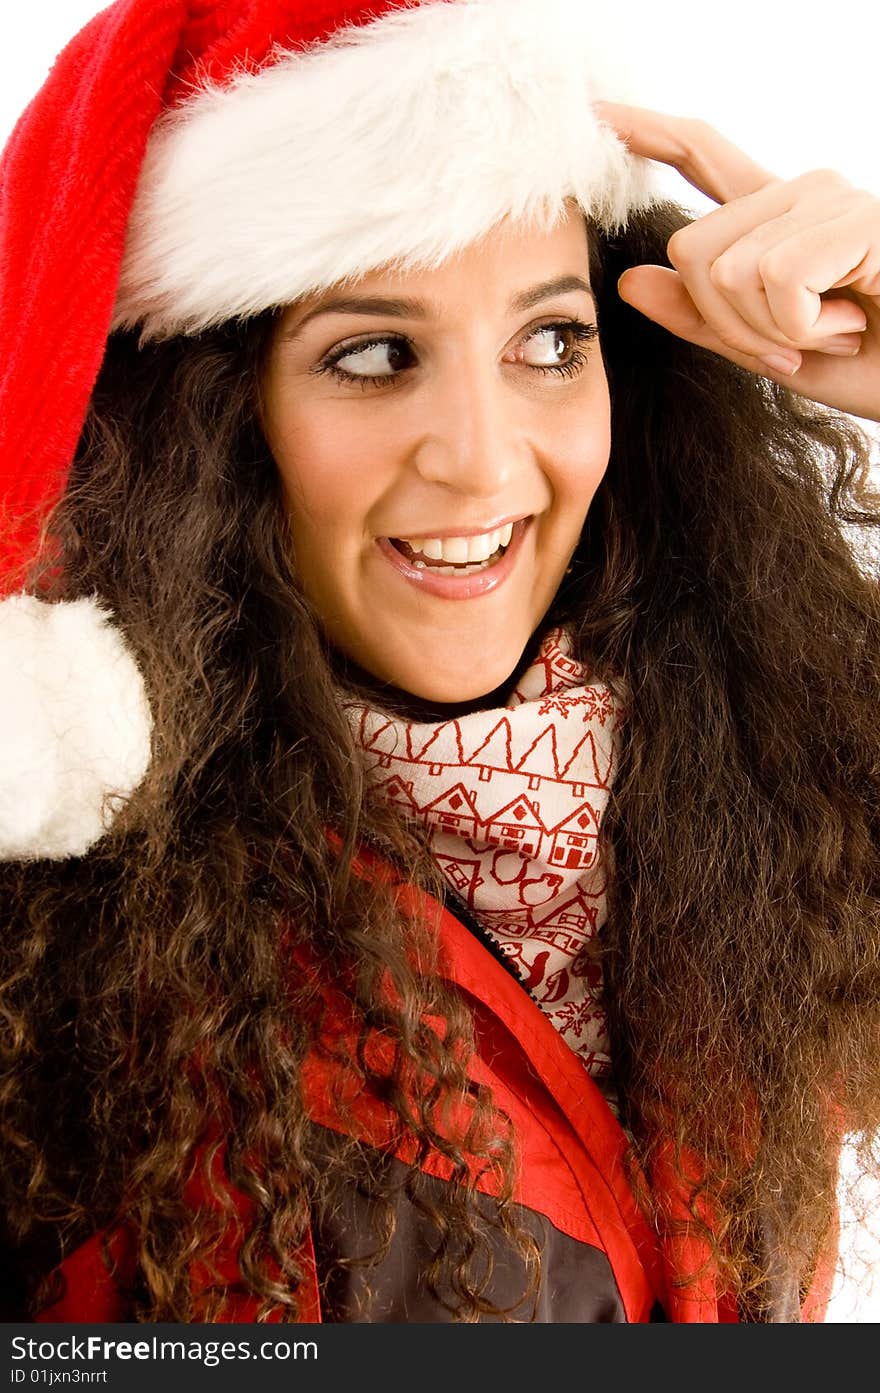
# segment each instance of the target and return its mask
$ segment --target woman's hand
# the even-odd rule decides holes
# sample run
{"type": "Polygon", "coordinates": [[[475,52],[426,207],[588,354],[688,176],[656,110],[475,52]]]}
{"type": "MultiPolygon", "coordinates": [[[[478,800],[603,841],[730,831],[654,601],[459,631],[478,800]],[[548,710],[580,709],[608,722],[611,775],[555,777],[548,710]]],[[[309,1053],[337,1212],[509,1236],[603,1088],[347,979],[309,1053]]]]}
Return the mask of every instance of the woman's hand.
{"type": "Polygon", "coordinates": [[[839,174],[821,169],[787,182],[775,178],[705,123],[612,103],[597,103],[597,111],[635,153],[669,164],[720,206],[673,235],[667,249],[673,268],[644,265],[629,269],[619,280],[621,298],[675,335],[720,354],[807,397],[862,417],[880,419],[880,199],[852,186],[839,174]]]}

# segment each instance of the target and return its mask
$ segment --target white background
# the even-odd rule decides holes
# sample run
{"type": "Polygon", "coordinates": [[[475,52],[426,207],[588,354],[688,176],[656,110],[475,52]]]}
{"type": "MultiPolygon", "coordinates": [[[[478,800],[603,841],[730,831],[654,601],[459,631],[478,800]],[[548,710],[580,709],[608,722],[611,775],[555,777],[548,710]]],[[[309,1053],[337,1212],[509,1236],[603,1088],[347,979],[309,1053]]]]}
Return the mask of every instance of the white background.
{"type": "MultiPolygon", "coordinates": [[[[616,46],[618,65],[633,76],[632,88],[640,104],[708,120],[770,170],[786,178],[819,166],[836,168],[855,183],[880,194],[880,114],[877,95],[880,64],[880,9],[875,0],[829,0],[825,3],[784,3],[779,0],[740,0],[715,5],[704,0],[631,0],[619,9],[622,34],[616,46]]],[[[41,83],[56,53],[87,20],[106,6],[83,0],[39,0],[0,20],[0,142],[4,142],[21,109],[41,83]]],[[[838,1280],[829,1318],[835,1321],[880,1321],[880,1245],[845,1212],[843,1253],[850,1276],[838,1280]]],[[[670,173],[668,189],[695,210],[711,206],[670,173]]],[[[880,1200],[874,1200],[874,1228],[880,1229],[880,1200]]],[[[604,0],[597,15],[617,6],[604,0]]],[[[579,6],[595,0],[571,0],[579,6]]]]}

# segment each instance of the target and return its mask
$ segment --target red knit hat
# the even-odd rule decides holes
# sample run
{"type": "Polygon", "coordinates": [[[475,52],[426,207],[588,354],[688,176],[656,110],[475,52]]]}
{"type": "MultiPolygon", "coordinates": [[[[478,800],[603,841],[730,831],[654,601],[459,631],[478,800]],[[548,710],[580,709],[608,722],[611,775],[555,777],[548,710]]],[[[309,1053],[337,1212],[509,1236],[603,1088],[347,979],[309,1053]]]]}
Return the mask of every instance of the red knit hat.
{"type": "MultiPolygon", "coordinates": [[[[596,57],[596,14],[584,0],[245,0],[117,0],[69,43],[13,133],[0,162],[0,582],[7,593],[21,584],[22,564],[33,554],[41,522],[63,490],[110,329],[139,326],[145,339],[198,333],[227,319],[249,316],[392,262],[404,268],[437,265],[508,216],[550,227],[570,197],[600,224],[612,228],[651,198],[645,169],[594,116],[592,100],[621,95],[596,57]]],[[[150,715],[133,661],[98,600],[48,606],[24,595],[0,605],[0,849],[7,856],[67,856],[85,852],[109,825],[108,798],[125,798],[139,784],[149,761],[150,715]],[[108,740],[102,712],[92,735],[74,741],[75,777],[53,731],[94,724],[99,687],[106,683],[119,739],[108,740]],[[32,748],[15,723],[36,704],[46,716],[45,681],[59,705],[32,748]],[[90,607],[98,651],[92,656],[84,607],[90,607]],[[3,761],[19,769],[16,782],[3,777],[3,761]]]]}

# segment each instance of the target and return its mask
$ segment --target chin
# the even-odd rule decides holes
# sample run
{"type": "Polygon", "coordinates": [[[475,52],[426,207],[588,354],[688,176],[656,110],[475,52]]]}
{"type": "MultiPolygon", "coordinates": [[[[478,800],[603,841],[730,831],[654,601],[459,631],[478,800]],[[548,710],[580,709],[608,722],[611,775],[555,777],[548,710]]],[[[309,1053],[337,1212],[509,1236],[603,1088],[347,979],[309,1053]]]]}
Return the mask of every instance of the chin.
{"type": "Polygon", "coordinates": [[[444,634],[442,642],[413,650],[408,646],[399,656],[401,660],[395,663],[391,654],[389,665],[397,670],[390,677],[396,686],[421,698],[443,704],[474,702],[494,695],[512,684],[533,636],[533,626],[506,623],[503,634],[494,629],[488,621],[478,629],[470,625],[459,635],[444,634]]]}
{"type": "Polygon", "coordinates": [[[387,680],[401,698],[403,704],[411,706],[414,713],[421,713],[426,717],[451,718],[469,711],[502,705],[515,681],[521,654],[516,652],[506,663],[494,664],[490,670],[483,668],[477,673],[472,671],[458,677],[447,672],[439,681],[436,672],[402,672],[396,675],[389,674],[387,680]]]}
{"type": "Polygon", "coordinates": [[[364,645],[335,645],[336,660],[342,675],[359,689],[363,697],[380,707],[387,706],[427,719],[452,718],[467,711],[503,705],[522,668],[527,665],[532,644],[527,632],[520,642],[513,643],[496,652],[481,651],[463,638],[456,651],[442,653],[426,644],[423,653],[413,654],[408,644],[405,652],[395,653],[391,645],[382,653],[372,651],[364,645]]]}

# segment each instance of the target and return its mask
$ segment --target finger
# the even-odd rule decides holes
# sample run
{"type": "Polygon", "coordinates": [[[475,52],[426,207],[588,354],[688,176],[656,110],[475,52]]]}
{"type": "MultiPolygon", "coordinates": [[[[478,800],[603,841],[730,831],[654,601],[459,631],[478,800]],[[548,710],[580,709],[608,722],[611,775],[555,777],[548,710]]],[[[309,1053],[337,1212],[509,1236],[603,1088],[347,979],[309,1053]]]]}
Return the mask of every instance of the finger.
{"type": "MultiPolygon", "coordinates": [[[[718,254],[727,250],[726,242],[719,243],[717,235],[702,228],[700,223],[694,223],[675,233],[668,243],[669,259],[703,320],[728,349],[762,359],[782,352],[790,352],[792,367],[799,365],[797,345],[787,340],[774,322],[769,310],[765,307],[755,314],[755,322],[749,322],[731,300],[724,289],[715,284],[713,273],[718,254]]],[[[660,283],[655,281],[650,284],[656,288],[660,283]]]]}
{"type": "Polygon", "coordinates": [[[694,304],[677,272],[664,267],[649,265],[643,265],[626,270],[618,280],[618,292],[622,300],[677,336],[702,346],[706,333],[706,322],[694,304]]]}
{"type": "MultiPolygon", "coordinates": [[[[830,264],[838,270],[847,260],[840,247],[853,245],[852,238],[844,242],[836,232],[842,219],[828,216],[828,209],[844,200],[852,207],[863,207],[868,197],[844,184],[840,188],[835,176],[818,175],[765,190],[721,208],[676,232],[668,243],[668,254],[700,313],[728,348],[767,360],[780,346],[784,350],[821,349],[844,334],[861,332],[867,323],[862,309],[843,295],[826,300],[810,286],[804,287],[805,270],[809,269],[809,252],[796,258],[789,255],[789,247],[804,238],[808,244],[819,226],[834,224],[823,234],[843,258],[830,264]],[[779,274],[775,287],[782,310],[781,318],[769,294],[761,269],[766,265],[779,274]],[[726,245],[732,230],[741,233],[731,245],[726,245]],[[772,208],[783,209],[778,217],[767,217],[772,208]]],[[[834,343],[834,349],[854,345],[834,343]]],[[[878,228],[873,240],[880,239],[878,228]]]]}
{"type": "Polygon", "coordinates": [[[793,385],[794,376],[804,359],[800,353],[774,346],[766,357],[734,350],[723,341],[697,310],[677,272],[658,266],[642,266],[628,270],[621,276],[618,286],[621,299],[676,336],[725,357],[755,373],[768,376],[787,385],[793,385]]]}
{"type": "Polygon", "coordinates": [[[841,325],[849,315],[848,328],[856,328],[858,317],[865,318],[862,308],[843,296],[823,301],[822,294],[831,286],[838,288],[850,287],[863,294],[876,295],[880,290],[880,203],[871,200],[862,207],[854,209],[834,220],[803,229],[783,243],[775,245],[761,255],[758,267],[770,312],[784,333],[795,336],[802,332],[802,326],[811,325],[814,333],[826,332],[829,324],[841,325]]]}
{"type": "Polygon", "coordinates": [[[615,131],[633,153],[667,164],[678,170],[687,181],[716,202],[723,204],[756,191],[775,181],[775,177],[705,122],[670,115],[638,107],[602,101],[594,103],[597,115],[615,131]]]}
{"type": "MultiPolygon", "coordinates": [[[[756,371],[761,371],[764,361],[762,353],[751,354],[734,348],[722,339],[714,327],[702,315],[677,271],[653,265],[643,265],[628,269],[619,279],[618,291],[622,300],[676,336],[742,363],[756,371]]],[[[800,354],[780,348],[777,344],[770,342],[765,351],[780,364],[788,351],[789,360],[787,371],[794,371],[800,365],[800,354]]]]}
{"type": "Polygon", "coordinates": [[[777,182],[715,210],[678,230],[670,239],[667,252],[703,316],[714,325],[727,344],[743,352],[764,356],[772,342],[806,349],[841,333],[860,331],[865,326],[857,309],[848,308],[840,296],[825,309],[820,301],[812,304],[812,314],[798,321],[796,334],[776,321],[767,300],[758,266],[761,256],[792,235],[818,223],[831,221],[839,212],[841,203],[852,207],[866,197],[834,173],[819,171],[786,183],[777,182]]]}
{"type": "MultiPolygon", "coordinates": [[[[713,261],[709,269],[710,282],[747,324],[763,336],[805,349],[819,349],[828,340],[843,335],[857,335],[866,329],[867,317],[858,302],[841,296],[826,298],[802,285],[808,273],[805,267],[798,281],[802,239],[816,228],[816,224],[804,225],[799,217],[788,214],[754,229],[727,248],[713,261]],[[766,275],[779,277],[770,286],[766,275]]],[[[836,237],[833,225],[822,236],[836,237]]]]}
{"type": "Polygon", "coordinates": [[[847,301],[829,302],[827,316],[823,310],[812,333],[795,341],[783,335],[770,314],[760,284],[754,291],[757,308],[751,308],[752,318],[767,326],[766,334],[759,333],[733,306],[726,304],[722,310],[714,302],[710,312],[704,312],[699,299],[695,300],[690,287],[677,271],[655,266],[639,266],[624,273],[618,285],[622,299],[678,336],[722,354],[756,371],[765,370],[756,364],[769,366],[775,373],[792,373],[801,366],[803,351],[852,356],[861,350],[861,332],[850,331],[853,313],[861,331],[864,327],[864,316],[859,307],[847,301]]]}
{"type": "Polygon", "coordinates": [[[878,415],[876,383],[880,378],[880,348],[867,343],[856,360],[811,351],[799,356],[802,366],[793,374],[785,364],[775,365],[753,356],[736,352],[723,344],[701,318],[676,273],[664,267],[642,266],[623,273],[619,284],[621,297],[677,336],[720,355],[755,374],[763,376],[808,398],[863,417],[876,419],[878,415]]]}
{"type": "Polygon", "coordinates": [[[646,265],[628,269],[618,281],[618,291],[623,300],[676,336],[729,358],[756,372],[765,372],[768,366],[783,376],[796,371],[802,362],[800,353],[771,342],[760,352],[750,353],[733,346],[722,338],[700,312],[678,272],[662,267],[646,265]]]}

